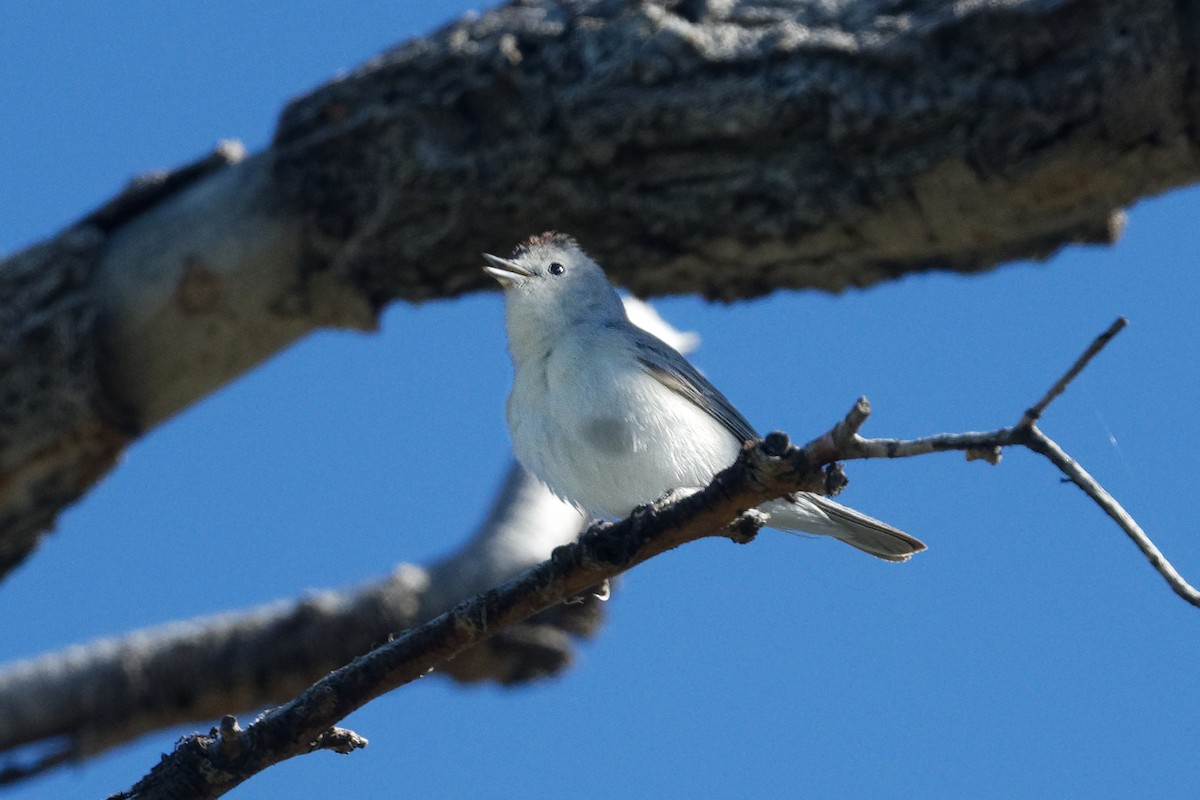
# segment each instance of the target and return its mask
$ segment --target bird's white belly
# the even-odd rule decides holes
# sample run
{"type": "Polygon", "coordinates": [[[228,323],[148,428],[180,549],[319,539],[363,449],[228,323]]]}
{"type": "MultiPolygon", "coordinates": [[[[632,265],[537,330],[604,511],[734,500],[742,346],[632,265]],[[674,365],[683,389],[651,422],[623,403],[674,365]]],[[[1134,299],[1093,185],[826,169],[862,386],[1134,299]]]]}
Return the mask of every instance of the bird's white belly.
{"type": "Polygon", "coordinates": [[[564,352],[531,366],[518,366],[509,403],[509,421],[515,454],[520,462],[556,492],[593,515],[614,518],[626,517],[636,506],[654,501],[672,489],[703,487],[716,472],[734,462],[741,443],[712,417],[641,370],[632,357],[625,369],[580,369],[577,355],[564,352]]]}

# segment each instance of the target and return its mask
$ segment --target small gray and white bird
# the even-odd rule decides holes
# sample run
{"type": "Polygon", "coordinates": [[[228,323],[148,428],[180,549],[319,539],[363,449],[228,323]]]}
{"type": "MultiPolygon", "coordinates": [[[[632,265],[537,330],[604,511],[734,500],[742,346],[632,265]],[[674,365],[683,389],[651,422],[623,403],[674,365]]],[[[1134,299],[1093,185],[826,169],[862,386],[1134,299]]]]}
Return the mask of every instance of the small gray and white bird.
{"type": "MultiPolygon", "coordinates": [[[[677,351],[629,321],[621,301],[600,267],[568,236],[550,232],[529,238],[507,259],[485,254],[485,271],[504,286],[507,334],[515,378],[507,406],[507,418],[516,459],[555,493],[593,515],[615,519],[625,517],[637,506],[655,501],[671,490],[695,490],[706,486],[717,472],[733,463],[745,441],[759,438],[755,430],[721,393],[677,351]]],[[[802,493],[762,505],[771,528],[828,535],[882,559],[902,562],[926,548],[922,542],[892,527],[816,494],[802,493]]]]}

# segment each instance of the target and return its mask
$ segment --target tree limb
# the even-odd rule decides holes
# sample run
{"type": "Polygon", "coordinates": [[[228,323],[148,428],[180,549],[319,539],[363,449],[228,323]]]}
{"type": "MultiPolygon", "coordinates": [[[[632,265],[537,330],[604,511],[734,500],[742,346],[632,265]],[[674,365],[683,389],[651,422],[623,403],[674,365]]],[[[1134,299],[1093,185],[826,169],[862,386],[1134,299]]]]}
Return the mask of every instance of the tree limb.
{"type": "MultiPolygon", "coordinates": [[[[326,676],[293,700],[264,714],[243,732],[233,724],[185,739],[129,791],[114,797],[143,800],[171,797],[216,798],[274,763],[314,750],[338,721],[376,697],[430,673],[473,645],[672,548],[708,536],[722,536],[743,544],[751,540],[764,519],[753,510],[763,502],[826,483],[825,469],[843,458],[905,457],[946,450],[980,451],[1018,444],[1043,454],[1106,509],[1129,533],[1128,516],[1102,488],[1093,494],[1094,481],[1037,428],[1030,414],[1040,413],[1125,323],[1119,319],[1016,425],[989,433],[931,437],[904,442],[888,439],[862,439],[858,432],[870,414],[869,403],[862,397],[833,429],[801,448],[793,447],[783,433],[773,433],[763,441],[747,443],[735,464],[718,474],[704,491],[642,507],[618,524],[596,523],[575,543],[556,548],[550,559],[497,588],[485,592],[326,676]]],[[[1182,598],[1200,607],[1196,591],[1181,579],[1139,528],[1135,540],[1182,598]]]]}
{"type": "Polygon", "coordinates": [[[0,576],[23,558],[61,510],[108,470],[128,442],[319,326],[371,329],[386,302],[450,296],[484,287],[476,255],[551,225],[571,230],[623,284],[640,293],[691,292],[732,300],[791,286],[843,289],[927,269],[983,270],[1010,259],[1043,257],[1072,242],[1109,242],[1117,235],[1122,205],[1197,179],[1200,100],[1196,77],[1198,0],[1015,0],[1005,3],[868,0],[835,4],[808,0],[522,0],[467,18],[390,51],[286,107],[270,149],[247,157],[233,144],[179,170],[150,176],[58,236],[0,263],[0,364],[40,365],[38,370],[0,369],[0,576]],[[25,292],[30,274],[63,291],[25,292]]]}

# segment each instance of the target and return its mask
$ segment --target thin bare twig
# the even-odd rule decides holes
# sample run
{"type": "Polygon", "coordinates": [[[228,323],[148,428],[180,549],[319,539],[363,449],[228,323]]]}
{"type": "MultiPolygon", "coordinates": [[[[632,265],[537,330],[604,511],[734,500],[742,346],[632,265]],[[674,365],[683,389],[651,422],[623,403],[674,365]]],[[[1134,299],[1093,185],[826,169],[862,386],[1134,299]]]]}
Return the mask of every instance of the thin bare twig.
{"type": "Polygon", "coordinates": [[[1009,446],[1025,444],[1025,434],[1019,425],[987,432],[970,432],[955,434],[942,434],[911,440],[855,437],[844,445],[841,456],[845,460],[912,457],[938,452],[961,451],[973,453],[1009,446]]]}
{"type": "Polygon", "coordinates": [[[1093,358],[1123,329],[1128,325],[1128,320],[1122,315],[1116,319],[1110,327],[1096,338],[1070,368],[1047,392],[1036,404],[1026,411],[1019,425],[1028,426],[1036,423],[1052,401],[1062,394],[1068,384],[1076,378],[1093,358]]]}
{"type": "Polygon", "coordinates": [[[1200,607],[1200,592],[1185,580],[1128,512],[1080,465],[1060,448],[1057,444],[1036,427],[1032,425],[1030,439],[1025,446],[1050,460],[1074,483],[1090,497],[1120,526],[1177,595],[1194,606],[1200,607]]]}

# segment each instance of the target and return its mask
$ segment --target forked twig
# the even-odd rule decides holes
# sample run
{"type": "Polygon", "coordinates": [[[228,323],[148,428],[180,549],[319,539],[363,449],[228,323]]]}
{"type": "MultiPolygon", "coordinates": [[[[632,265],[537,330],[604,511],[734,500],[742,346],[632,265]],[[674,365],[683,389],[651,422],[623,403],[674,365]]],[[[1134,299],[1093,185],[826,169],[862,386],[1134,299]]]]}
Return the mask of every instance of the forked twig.
{"type": "Polygon", "coordinates": [[[1120,317],[1097,337],[1076,361],[1039,401],[1029,408],[1015,426],[984,433],[947,434],[914,440],[866,439],[856,434],[869,412],[869,403],[862,397],[827,437],[832,437],[834,449],[845,459],[909,457],[934,452],[956,450],[966,451],[968,458],[982,458],[998,464],[1001,449],[1006,446],[1020,445],[1047,458],[1073,483],[1078,486],[1102,508],[1125,532],[1177,595],[1192,605],[1200,607],[1200,592],[1185,580],[1139,525],[1107,491],[1037,426],[1037,422],[1048,407],[1116,335],[1129,324],[1125,317],[1120,317]]]}

